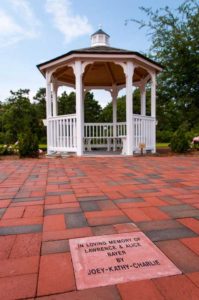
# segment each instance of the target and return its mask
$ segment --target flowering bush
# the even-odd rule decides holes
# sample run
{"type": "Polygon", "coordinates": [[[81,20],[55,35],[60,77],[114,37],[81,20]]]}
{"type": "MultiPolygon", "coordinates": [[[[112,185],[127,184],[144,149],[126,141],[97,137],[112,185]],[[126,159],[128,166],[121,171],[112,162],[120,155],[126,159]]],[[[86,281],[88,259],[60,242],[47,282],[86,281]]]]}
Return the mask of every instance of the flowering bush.
{"type": "MultiPolygon", "coordinates": [[[[0,155],[18,155],[20,154],[19,149],[19,145],[18,147],[19,142],[17,141],[14,145],[10,145],[4,144],[5,145],[0,145],[0,155]]],[[[33,156],[38,157],[36,156],[41,155],[45,152],[41,149],[38,149],[38,152],[37,150],[35,151],[33,156]]],[[[20,151],[22,151],[21,149],[20,147],[20,151]]],[[[30,156],[32,156],[31,154],[30,156]]]]}
{"type": "Polygon", "coordinates": [[[198,149],[199,147],[199,136],[195,136],[197,137],[194,137],[192,141],[192,145],[195,146],[193,147],[198,149]]]}
{"type": "Polygon", "coordinates": [[[0,145],[0,155],[7,155],[18,154],[18,144],[16,143],[13,145],[9,145],[3,144],[5,145],[0,145]]]}

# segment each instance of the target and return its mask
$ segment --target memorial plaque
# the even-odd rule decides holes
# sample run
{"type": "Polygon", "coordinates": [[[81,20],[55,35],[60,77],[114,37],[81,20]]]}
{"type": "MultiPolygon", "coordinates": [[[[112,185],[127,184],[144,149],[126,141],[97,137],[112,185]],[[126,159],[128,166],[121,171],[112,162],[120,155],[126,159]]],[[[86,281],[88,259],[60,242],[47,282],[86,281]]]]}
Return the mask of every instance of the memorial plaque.
{"type": "Polygon", "coordinates": [[[110,285],[130,281],[147,279],[178,274],[182,273],[142,232],[141,232],[128,233],[73,239],[69,240],[77,287],[79,290],[94,287],[110,285]]]}

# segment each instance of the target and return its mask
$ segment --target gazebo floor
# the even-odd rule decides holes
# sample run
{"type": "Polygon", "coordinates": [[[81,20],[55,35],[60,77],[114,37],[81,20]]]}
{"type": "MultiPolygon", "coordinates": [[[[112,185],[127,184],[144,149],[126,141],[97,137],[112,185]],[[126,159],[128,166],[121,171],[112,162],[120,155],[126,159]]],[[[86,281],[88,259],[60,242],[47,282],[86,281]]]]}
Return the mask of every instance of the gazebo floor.
{"type": "MultiPolygon", "coordinates": [[[[46,159],[2,160],[0,164],[0,299],[27,299],[82,300],[86,299],[115,300],[149,299],[158,300],[176,300],[199,299],[199,172],[198,157],[184,156],[160,157],[147,156],[137,159],[133,157],[109,157],[69,157],[65,159],[46,159]],[[143,279],[81,290],[77,292],[77,288],[69,243],[70,239],[111,235],[112,239],[116,234],[133,234],[143,232],[160,251],[166,255],[183,274],[167,276],[143,279]]],[[[99,262],[101,258],[100,252],[98,256],[99,262]]]]}

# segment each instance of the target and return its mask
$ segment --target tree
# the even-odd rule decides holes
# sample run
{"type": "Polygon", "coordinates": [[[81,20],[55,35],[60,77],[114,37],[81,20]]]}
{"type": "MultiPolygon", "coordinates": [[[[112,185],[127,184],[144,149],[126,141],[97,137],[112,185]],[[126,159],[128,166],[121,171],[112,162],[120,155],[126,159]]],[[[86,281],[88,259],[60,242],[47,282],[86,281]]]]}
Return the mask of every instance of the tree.
{"type": "MultiPolygon", "coordinates": [[[[117,121],[120,122],[125,122],[126,118],[126,97],[124,96],[117,98],[117,121]]],[[[113,115],[112,102],[109,102],[103,109],[100,115],[100,122],[113,122],[113,115]]]]}
{"type": "Polygon", "coordinates": [[[94,94],[90,92],[86,93],[84,101],[84,108],[85,118],[85,122],[99,122],[99,119],[102,109],[100,105],[97,100],[94,99],[94,94]]]}
{"type": "Polygon", "coordinates": [[[164,8],[155,11],[142,7],[141,10],[145,12],[148,17],[149,22],[133,20],[139,23],[140,27],[144,27],[148,28],[152,39],[152,43],[150,51],[150,57],[163,65],[164,69],[158,78],[157,101],[157,107],[158,127],[161,129],[170,128],[174,131],[179,127],[181,123],[187,120],[189,125],[189,129],[199,125],[199,103],[198,99],[199,91],[199,45],[198,41],[199,23],[199,5],[198,0],[186,0],[178,7],[176,11],[172,11],[168,6],[164,8]]]}
{"type": "MultiPolygon", "coordinates": [[[[98,102],[98,101],[94,99],[94,94],[89,92],[85,94],[84,102],[85,122],[96,122],[99,120],[99,116],[101,112],[101,107],[98,102]]],[[[69,95],[64,91],[60,97],[58,99],[58,111],[59,115],[71,114],[76,113],[76,100],[75,98],[76,96],[74,92],[71,92],[69,95]]]]}
{"type": "Polygon", "coordinates": [[[46,143],[46,126],[44,126],[43,121],[43,119],[46,119],[46,88],[39,88],[39,90],[38,90],[33,98],[36,102],[33,104],[37,113],[37,115],[39,123],[39,128],[38,137],[41,143],[46,143]]]}
{"type": "Polygon", "coordinates": [[[39,121],[37,115],[36,109],[31,103],[29,97],[29,90],[25,89],[21,89],[15,92],[11,91],[11,96],[7,100],[5,106],[5,110],[3,118],[4,121],[5,137],[7,143],[15,143],[18,139],[19,134],[29,130],[33,134],[38,135],[39,131],[39,121]]]}
{"type": "MultiPolygon", "coordinates": [[[[122,96],[117,98],[117,121],[120,122],[125,122],[126,120],[126,96],[122,96]]],[[[103,122],[111,122],[113,121],[113,117],[112,102],[111,102],[107,104],[103,109],[100,116],[100,121],[103,122]]],[[[140,93],[139,89],[135,89],[133,95],[133,113],[136,114],[140,114],[141,112],[140,93]]],[[[150,115],[150,90],[147,90],[146,97],[146,114],[149,115],[150,115]]]]}
{"type": "Polygon", "coordinates": [[[4,115],[4,111],[5,109],[3,104],[0,100],[0,144],[3,144],[4,142],[4,127],[3,129],[4,125],[3,121],[4,115]]]}
{"type": "Polygon", "coordinates": [[[45,119],[46,117],[46,88],[39,88],[39,89],[36,93],[36,94],[33,98],[36,102],[36,109],[38,114],[38,118],[41,119],[45,119]]]}
{"type": "Polygon", "coordinates": [[[77,111],[76,110],[75,93],[73,92],[72,91],[69,95],[64,91],[58,99],[58,114],[61,115],[69,114],[73,114],[77,111]]]}

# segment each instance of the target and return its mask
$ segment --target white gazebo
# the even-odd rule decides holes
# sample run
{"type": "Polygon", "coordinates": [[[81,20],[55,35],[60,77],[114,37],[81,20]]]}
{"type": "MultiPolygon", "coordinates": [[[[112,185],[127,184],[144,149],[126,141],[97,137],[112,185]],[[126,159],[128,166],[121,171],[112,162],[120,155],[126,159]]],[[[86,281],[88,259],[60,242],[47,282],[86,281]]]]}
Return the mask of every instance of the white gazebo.
{"type": "Polygon", "coordinates": [[[104,148],[114,151],[121,147],[123,155],[132,155],[142,147],[152,152],[156,152],[156,76],[163,68],[157,63],[137,52],[110,47],[109,42],[109,35],[105,33],[101,28],[91,36],[91,47],[71,51],[63,55],[38,65],[39,69],[46,79],[46,108],[47,142],[48,154],[59,152],[75,153],[79,156],[83,155],[85,151],[90,151],[99,148],[104,148]],[[112,97],[113,113],[113,123],[84,123],[84,97],[85,93],[93,89],[103,89],[109,91],[112,97]],[[59,86],[66,86],[75,88],[76,94],[76,114],[58,115],[57,102],[57,94],[59,86]],[[125,87],[126,89],[126,122],[117,122],[117,100],[118,92],[125,87]],[[133,86],[140,88],[141,111],[139,115],[133,113],[133,86]],[[151,83],[151,115],[146,117],[146,85],[151,83]]]}

